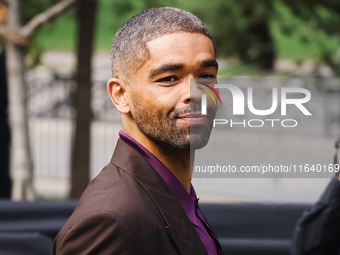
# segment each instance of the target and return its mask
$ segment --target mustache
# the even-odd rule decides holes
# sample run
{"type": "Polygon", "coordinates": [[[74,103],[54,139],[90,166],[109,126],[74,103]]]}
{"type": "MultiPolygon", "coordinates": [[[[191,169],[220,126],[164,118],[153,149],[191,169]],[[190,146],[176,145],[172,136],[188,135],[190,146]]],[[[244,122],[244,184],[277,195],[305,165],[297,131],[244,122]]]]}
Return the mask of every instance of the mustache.
{"type": "MultiPolygon", "coordinates": [[[[182,115],[184,115],[192,113],[200,113],[201,111],[201,104],[199,103],[191,103],[187,106],[185,106],[177,109],[175,108],[170,111],[169,116],[172,118],[176,118],[182,115]]],[[[208,107],[207,110],[207,115],[210,116],[212,115],[215,116],[215,108],[211,107],[208,107]]]]}

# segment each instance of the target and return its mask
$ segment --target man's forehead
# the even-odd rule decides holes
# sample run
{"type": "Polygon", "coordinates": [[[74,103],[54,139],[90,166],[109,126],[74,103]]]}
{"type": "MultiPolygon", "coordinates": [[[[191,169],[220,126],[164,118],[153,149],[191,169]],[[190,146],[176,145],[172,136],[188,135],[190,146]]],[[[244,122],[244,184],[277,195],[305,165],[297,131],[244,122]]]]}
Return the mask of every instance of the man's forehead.
{"type": "Polygon", "coordinates": [[[205,35],[198,33],[183,32],[179,31],[179,32],[164,34],[146,42],[146,47],[150,52],[150,49],[156,50],[159,49],[163,50],[170,47],[179,47],[188,46],[192,45],[192,43],[198,40],[199,40],[203,47],[204,46],[209,46],[213,51],[215,54],[213,43],[211,39],[205,35]]]}
{"type": "Polygon", "coordinates": [[[183,64],[183,60],[201,62],[208,61],[212,61],[216,63],[215,58],[215,53],[213,45],[211,39],[204,35],[198,33],[178,32],[179,33],[167,34],[159,37],[150,41],[146,45],[146,49],[147,47],[149,57],[148,61],[156,60],[158,62],[158,65],[168,64],[177,65],[183,64]],[[191,59],[186,59],[183,57],[188,57],[191,59]]]}

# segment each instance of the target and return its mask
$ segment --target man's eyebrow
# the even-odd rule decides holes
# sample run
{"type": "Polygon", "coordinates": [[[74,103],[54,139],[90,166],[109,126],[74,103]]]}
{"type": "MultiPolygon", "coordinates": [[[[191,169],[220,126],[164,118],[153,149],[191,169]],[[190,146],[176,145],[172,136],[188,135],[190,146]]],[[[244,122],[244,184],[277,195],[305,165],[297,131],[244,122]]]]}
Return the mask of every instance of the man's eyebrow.
{"type": "Polygon", "coordinates": [[[149,78],[152,78],[162,73],[169,71],[174,71],[183,69],[183,65],[171,65],[165,64],[167,65],[163,65],[156,68],[151,71],[149,75],[149,78]]]}
{"type": "Polygon", "coordinates": [[[215,60],[207,60],[209,61],[205,61],[201,63],[201,67],[205,68],[214,67],[217,69],[218,69],[218,62],[215,60]]]}

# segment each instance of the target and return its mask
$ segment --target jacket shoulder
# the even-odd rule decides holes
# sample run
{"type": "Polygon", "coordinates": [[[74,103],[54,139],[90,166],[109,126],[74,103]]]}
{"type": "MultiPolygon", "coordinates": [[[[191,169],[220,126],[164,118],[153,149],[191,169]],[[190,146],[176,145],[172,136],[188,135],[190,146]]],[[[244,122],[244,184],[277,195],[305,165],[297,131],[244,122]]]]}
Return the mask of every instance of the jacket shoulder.
{"type": "Polygon", "coordinates": [[[73,213],[57,236],[53,248],[52,254],[136,254],[134,252],[130,253],[127,251],[135,251],[148,239],[154,238],[157,234],[161,235],[166,233],[156,233],[160,230],[166,230],[166,225],[154,202],[140,184],[127,172],[112,164],[108,164],[101,172],[98,176],[91,181],[81,197],[73,213]],[[119,251],[124,248],[124,253],[119,251]]]}
{"type": "Polygon", "coordinates": [[[136,245],[134,233],[122,218],[112,213],[102,212],[98,212],[89,215],[77,221],[61,235],[58,235],[53,245],[52,254],[134,254],[133,250],[136,250],[136,245]]]}

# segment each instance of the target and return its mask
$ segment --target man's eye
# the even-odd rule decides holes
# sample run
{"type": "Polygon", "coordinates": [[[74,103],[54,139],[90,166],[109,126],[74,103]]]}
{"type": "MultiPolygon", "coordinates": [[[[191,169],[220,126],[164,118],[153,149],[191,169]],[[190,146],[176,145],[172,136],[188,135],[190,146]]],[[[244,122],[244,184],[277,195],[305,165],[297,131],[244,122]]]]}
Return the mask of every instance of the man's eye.
{"type": "Polygon", "coordinates": [[[167,76],[169,77],[165,77],[158,80],[155,82],[162,82],[169,83],[177,81],[179,79],[175,76],[167,76]]]}
{"type": "Polygon", "coordinates": [[[215,75],[207,73],[203,73],[205,74],[202,74],[198,77],[201,78],[205,78],[214,79],[217,77],[215,75]]]}

